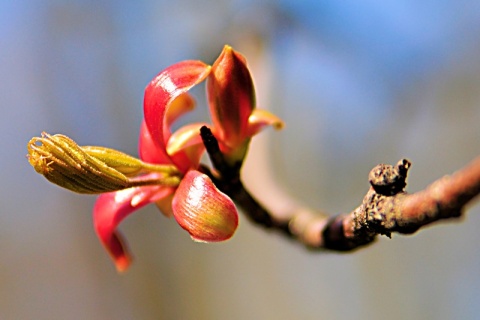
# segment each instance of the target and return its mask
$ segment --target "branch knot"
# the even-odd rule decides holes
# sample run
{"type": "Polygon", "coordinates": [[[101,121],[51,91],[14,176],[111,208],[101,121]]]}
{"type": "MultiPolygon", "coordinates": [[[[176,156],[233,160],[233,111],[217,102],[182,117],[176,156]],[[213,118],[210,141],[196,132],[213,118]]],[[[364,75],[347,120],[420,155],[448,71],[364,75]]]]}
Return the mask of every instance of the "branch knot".
{"type": "Polygon", "coordinates": [[[411,166],[411,162],[406,159],[402,159],[394,166],[386,164],[380,164],[372,169],[369,175],[369,181],[374,190],[379,194],[388,196],[392,196],[398,193],[403,191],[406,185],[406,181],[408,170],[411,166]]]}

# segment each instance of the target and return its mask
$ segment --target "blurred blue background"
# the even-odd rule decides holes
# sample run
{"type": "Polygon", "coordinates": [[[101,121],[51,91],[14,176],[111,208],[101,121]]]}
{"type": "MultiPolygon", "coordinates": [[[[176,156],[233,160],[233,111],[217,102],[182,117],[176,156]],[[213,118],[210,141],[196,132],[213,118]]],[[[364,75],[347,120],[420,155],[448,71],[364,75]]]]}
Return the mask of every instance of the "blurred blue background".
{"type": "MultiPolygon", "coordinates": [[[[171,1],[0,1],[0,128],[1,132],[0,293],[0,319],[454,319],[477,319],[480,312],[480,259],[479,244],[480,205],[472,205],[461,223],[441,224],[410,237],[381,238],[375,245],[352,254],[314,253],[276,234],[266,232],[243,219],[235,237],[227,243],[208,245],[194,243],[173,221],[165,218],[151,205],[121,224],[136,258],[129,272],[119,276],[94,234],[90,213],[96,197],[73,194],[52,185],[35,173],[25,158],[27,141],[42,131],[67,134],[79,143],[105,145],[137,155],[137,135],[142,116],[143,87],[163,68],[182,59],[200,59],[212,64],[226,42],[245,54],[253,69],[260,107],[268,108],[286,120],[286,130],[266,133],[252,147],[244,179],[253,190],[264,190],[258,197],[267,200],[270,191],[254,172],[256,166],[274,178],[274,182],[304,204],[333,213],[348,212],[358,205],[367,189],[368,171],[379,162],[393,163],[406,156],[412,161],[408,190],[415,193],[434,180],[465,165],[480,153],[480,3],[475,1],[310,1],[185,0],[171,1]]],[[[207,118],[202,88],[195,90],[200,110],[186,120],[207,118]]]]}

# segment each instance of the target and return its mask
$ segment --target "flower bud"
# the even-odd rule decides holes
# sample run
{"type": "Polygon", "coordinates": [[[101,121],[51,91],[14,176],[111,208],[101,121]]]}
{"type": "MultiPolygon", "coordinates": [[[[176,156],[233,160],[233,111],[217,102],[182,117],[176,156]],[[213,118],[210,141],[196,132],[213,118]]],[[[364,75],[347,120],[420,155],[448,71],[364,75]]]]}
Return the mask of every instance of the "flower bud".
{"type": "MultiPolygon", "coordinates": [[[[240,53],[236,52],[229,46],[225,46],[222,52],[213,65],[211,72],[207,79],[207,93],[209,105],[213,123],[218,132],[218,139],[230,149],[232,153],[236,153],[236,157],[243,157],[246,151],[246,144],[248,144],[248,120],[255,106],[255,92],[252,78],[246,64],[245,58],[240,53]],[[242,149],[239,155],[237,149],[242,149]]],[[[230,153],[227,149],[227,155],[230,153]]]]}
{"type": "Polygon", "coordinates": [[[178,185],[179,181],[178,172],[174,167],[153,165],[149,164],[116,150],[102,147],[81,147],[68,137],[58,134],[53,136],[43,132],[41,138],[35,137],[30,140],[27,146],[29,154],[27,158],[35,170],[51,182],[69,190],[79,193],[94,194],[120,190],[136,186],[147,185],[178,185]],[[128,176],[135,176],[141,173],[148,173],[151,172],[161,172],[154,177],[148,176],[146,180],[142,176],[132,179],[128,176]]]}

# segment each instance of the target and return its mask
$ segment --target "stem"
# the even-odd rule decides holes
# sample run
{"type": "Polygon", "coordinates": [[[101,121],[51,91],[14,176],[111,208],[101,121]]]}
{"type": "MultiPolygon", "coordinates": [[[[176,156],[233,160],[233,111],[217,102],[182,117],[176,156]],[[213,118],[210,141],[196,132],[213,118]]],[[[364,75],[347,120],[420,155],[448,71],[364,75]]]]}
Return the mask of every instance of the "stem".
{"type": "Polygon", "coordinates": [[[150,186],[155,185],[169,187],[176,187],[180,184],[181,178],[177,176],[170,176],[172,177],[150,178],[137,177],[133,179],[129,179],[127,188],[133,187],[150,186]]]}
{"type": "Polygon", "coordinates": [[[464,207],[480,193],[480,157],[450,177],[445,177],[438,180],[424,190],[413,194],[408,194],[404,191],[408,170],[412,164],[407,160],[402,158],[395,166],[381,164],[373,168],[369,176],[371,186],[360,205],[351,212],[330,217],[305,208],[296,209],[287,219],[281,219],[262,205],[246,190],[240,178],[241,165],[232,166],[228,164],[219,148],[218,142],[209,128],[203,126],[200,133],[216,173],[203,166],[203,171],[211,177],[217,187],[234,201],[252,221],[267,228],[277,230],[290,237],[294,238],[308,247],[338,251],[350,251],[364,246],[373,242],[378,234],[390,236],[392,232],[410,234],[429,224],[439,220],[460,217],[464,207]]]}

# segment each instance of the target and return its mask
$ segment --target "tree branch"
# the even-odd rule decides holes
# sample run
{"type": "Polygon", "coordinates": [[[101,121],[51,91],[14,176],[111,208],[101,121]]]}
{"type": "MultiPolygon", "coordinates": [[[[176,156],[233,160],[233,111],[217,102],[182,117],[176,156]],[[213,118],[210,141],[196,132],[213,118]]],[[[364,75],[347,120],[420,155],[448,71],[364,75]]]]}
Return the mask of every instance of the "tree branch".
{"type": "Polygon", "coordinates": [[[460,217],[465,206],[480,193],[480,157],[452,175],[438,179],[424,190],[411,194],[405,192],[407,174],[411,164],[408,160],[402,159],[394,166],[381,164],[372,169],[368,177],[371,186],[360,205],[352,212],[331,217],[305,208],[301,208],[292,213],[288,219],[281,219],[261,205],[245,188],[240,178],[241,163],[231,167],[225,160],[220,150],[216,139],[208,127],[203,127],[200,134],[216,172],[212,172],[209,168],[203,167],[204,172],[208,174],[220,190],[230,196],[234,201],[252,221],[267,228],[277,230],[311,248],[326,249],[337,251],[350,251],[372,243],[378,234],[390,237],[392,233],[411,234],[423,227],[439,220],[460,217]]]}

